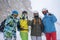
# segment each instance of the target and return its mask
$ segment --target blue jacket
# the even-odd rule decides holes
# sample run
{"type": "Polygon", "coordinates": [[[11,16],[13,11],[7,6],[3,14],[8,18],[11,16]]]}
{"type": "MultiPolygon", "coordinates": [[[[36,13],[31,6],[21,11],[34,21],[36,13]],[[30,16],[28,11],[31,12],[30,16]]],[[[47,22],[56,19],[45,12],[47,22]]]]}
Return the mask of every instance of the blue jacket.
{"type": "Polygon", "coordinates": [[[48,14],[44,15],[44,17],[42,21],[43,21],[44,27],[44,32],[47,33],[56,32],[55,25],[54,24],[57,20],[55,16],[52,14],[50,14],[46,15],[48,14]]]}
{"type": "Polygon", "coordinates": [[[5,22],[4,32],[6,36],[7,34],[8,36],[7,32],[11,33],[12,34],[16,34],[13,32],[16,32],[16,30],[18,19],[13,17],[14,16],[8,16],[5,22]]]}

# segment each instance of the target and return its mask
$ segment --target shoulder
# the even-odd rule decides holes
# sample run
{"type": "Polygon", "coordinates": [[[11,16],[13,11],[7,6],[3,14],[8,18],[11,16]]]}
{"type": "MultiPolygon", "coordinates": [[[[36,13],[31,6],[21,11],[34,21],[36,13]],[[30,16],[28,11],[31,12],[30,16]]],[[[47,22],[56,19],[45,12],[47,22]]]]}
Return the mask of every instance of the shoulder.
{"type": "Polygon", "coordinates": [[[51,13],[47,14],[50,16],[54,16],[55,15],[51,13]]]}
{"type": "Polygon", "coordinates": [[[12,19],[14,18],[10,15],[6,17],[8,18],[6,19],[12,19]]]}

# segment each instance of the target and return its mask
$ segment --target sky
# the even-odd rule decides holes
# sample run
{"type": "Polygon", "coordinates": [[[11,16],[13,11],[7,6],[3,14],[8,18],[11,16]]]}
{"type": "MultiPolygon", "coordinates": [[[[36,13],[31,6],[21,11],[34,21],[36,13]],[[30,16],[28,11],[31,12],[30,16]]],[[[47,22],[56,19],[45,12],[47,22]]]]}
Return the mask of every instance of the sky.
{"type": "Polygon", "coordinates": [[[35,10],[39,11],[40,17],[42,15],[41,12],[43,8],[47,8],[49,11],[50,12],[56,15],[57,16],[59,16],[56,18],[60,17],[58,14],[60,13],[59,9],[60,11],[60,0],[31,0],[31,4],[33,12],[35,10]]]}

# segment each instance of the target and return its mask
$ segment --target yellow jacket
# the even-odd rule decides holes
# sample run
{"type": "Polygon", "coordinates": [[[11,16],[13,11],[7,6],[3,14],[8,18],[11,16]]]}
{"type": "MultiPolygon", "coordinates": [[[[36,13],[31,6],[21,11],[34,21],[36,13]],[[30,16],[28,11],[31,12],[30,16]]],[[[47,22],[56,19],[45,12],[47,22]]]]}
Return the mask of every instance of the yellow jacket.
{"type": "Polygon", "coordinates": [[[27,29],[27,30],[22,30],[20,31],[27,32],[28,32],[28,25],[28,21],[26,20],[21,19],[20,22],[20,27],[24,29],[27,29]]]}

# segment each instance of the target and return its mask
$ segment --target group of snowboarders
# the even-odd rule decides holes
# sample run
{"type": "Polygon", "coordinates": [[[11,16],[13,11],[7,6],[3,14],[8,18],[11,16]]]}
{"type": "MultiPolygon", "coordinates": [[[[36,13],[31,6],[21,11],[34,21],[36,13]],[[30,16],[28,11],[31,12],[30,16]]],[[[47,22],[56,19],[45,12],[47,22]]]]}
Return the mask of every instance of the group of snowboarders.
{"type": "Polygon", "coordinates": [[[29,26],[31,26],[31,40],[42,40],[42,33],[44,33],[46,37],[46,40],[57,40],[56,36],[56,32],[55,25],[54,23],[58,20],[57,19],[53,14],[48,11],[48,9],[44,9],[46,8],[42,9],[42,12],[44,16],[42,20],[39,16],[39,12],[33,12],[33,16],[34,16],[32,20],[29,20],[28,16],[28,12],[26,11],[22,11],[22,14],[19,19],[17,18],[19,14],[17,10],[12,11],[12,14],[10,15],[1,23],[0,30],[1,31],[4,33],[4,39],[7,40],[12,40],[12,36],[13,38],[13,40],[17,40],[16,37],[16,27],[17,29],[20,33],[21,39],[24,40],[29,40],[28,37],[29,26]]]}

